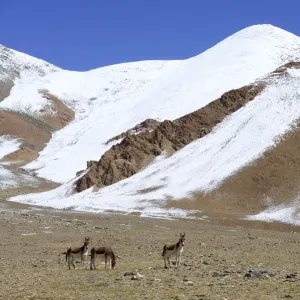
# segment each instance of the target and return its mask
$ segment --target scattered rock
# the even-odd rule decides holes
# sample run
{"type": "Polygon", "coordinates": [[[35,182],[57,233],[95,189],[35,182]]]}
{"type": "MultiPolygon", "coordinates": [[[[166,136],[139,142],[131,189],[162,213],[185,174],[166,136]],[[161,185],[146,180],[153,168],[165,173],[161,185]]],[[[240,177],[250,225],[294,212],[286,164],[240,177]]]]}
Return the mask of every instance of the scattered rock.
{"type": "Polygon", "coordinates": [[[185,284],[188,286],[193,286],[194,285],[193,281],[187,280],[189,281],[185,281],[185,284]]]}
{"type": "Polygon", "coordinates": [[[244,277],[247,278],[258,278],[262,276],[262,275],[261,271],[257,270],[250,270],[248,271],[247,271],[244,277]]]}
{"type": "Polygon", "coordinates": [[[94,229],[99,230],[109,230],[109,228],[105,227],[101,227],[95,226],[94,229]]]}
{"type": "Polygon", "coordinates": [[[125,276],[133,276],[137,275],[137,272],[135,271],[127,271],[129,272],[125,272],[124,275],[125,276]]]}
{"type": "Polygon", "coordinates": [[[226,275],[226,274],[222,272],[215,271],[212,273],[212,277],[225,277],[226,275]]]}
{"type": "Polygon", "coordinates": [[[137,274],[132,276],[131,279],[132,280],[140,280],[140,279],[145,277],[145,276],[138,273],[137,274]]]}
{"type": "Polygon", "coordinates": [[[297,277],[297,272],[294,273],[288,274],[286,276],[287,279],[292,279],[297,277]]]}
{"type": "Polygon", "coordinates": [[[173,299],[178,300],[182,300],[186,299],[185,295],[178,295],[172,298],[173,299]]]}

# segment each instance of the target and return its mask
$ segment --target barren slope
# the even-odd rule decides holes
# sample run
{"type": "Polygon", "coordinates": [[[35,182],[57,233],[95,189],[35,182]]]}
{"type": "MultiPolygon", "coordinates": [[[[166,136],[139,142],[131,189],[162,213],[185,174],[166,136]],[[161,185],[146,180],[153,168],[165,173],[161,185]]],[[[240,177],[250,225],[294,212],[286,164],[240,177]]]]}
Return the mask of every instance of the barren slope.
{"type": "Polygon", "coordinates": [[[173,207],[192,210],[198,209],[206,211],[208,213],[229,213],[243,215],[251,213],[258,213],[263,210],[272,206],[283,204],[287,206],[293,203],[299,194],[300,180],[299,170],[300,168],[300,129],[297,128],[282,137],[282,138],[275,147],[268,150],[259,158],[253,162],[225,180],[219,187],[208,193],[199,193],[195,192],[192,199],[185,199],[169,201],[167,207],[173,207]]]}

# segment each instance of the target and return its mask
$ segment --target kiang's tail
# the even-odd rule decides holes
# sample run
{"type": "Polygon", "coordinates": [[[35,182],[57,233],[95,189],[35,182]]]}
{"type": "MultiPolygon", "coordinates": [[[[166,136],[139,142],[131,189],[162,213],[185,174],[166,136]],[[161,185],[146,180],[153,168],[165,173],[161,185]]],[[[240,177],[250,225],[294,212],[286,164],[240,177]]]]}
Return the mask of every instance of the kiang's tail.
{"type": "Polygon", "coordinates": [[[162,256],[164,256],[166,252],[166,244],[163,248],[162,256]]]}

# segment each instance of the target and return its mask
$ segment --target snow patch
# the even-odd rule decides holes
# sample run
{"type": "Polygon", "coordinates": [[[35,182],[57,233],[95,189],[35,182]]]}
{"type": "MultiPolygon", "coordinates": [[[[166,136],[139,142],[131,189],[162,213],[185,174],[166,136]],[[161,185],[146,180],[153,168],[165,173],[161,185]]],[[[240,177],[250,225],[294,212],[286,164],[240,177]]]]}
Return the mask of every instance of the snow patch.
{"type": "Polygon", "coordinates": [[[275,221],[291,224],[295,225],[300,226],[300,203],[298,202],[290,206],[281,205],[276,207],[268,208],[269,209],[263,211],[256,215],[250,215],[245,218],[245,220],[260,221],[272,222],[275,221]]]}
{"type": "Polygon", "coordinates": [[[38,184],[38,180],[28,175],[22,174],[15,174],[9,170],[4,168],[0,164],[0,191],[3,190],[10,188],[15,188],[19,186],[24,186],[28,185],[33,186],[37,186],[38,184]]]}
{"type": "Polygon", "coordinates": [[[21,144],[18,139],[15,139],[7,135],[5,136],[0,136],[0,159],[1,159],[7,155],[14,152],[18,150],[21,144]]]}

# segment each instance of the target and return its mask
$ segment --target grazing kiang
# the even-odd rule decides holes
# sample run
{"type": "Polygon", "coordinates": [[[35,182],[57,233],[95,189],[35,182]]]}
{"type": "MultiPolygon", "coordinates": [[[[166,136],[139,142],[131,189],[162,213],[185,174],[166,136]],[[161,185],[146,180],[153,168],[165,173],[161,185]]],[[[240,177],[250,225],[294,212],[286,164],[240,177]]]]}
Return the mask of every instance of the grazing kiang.
{"type": "Polygon", "coordinates": [[[110,269],[114,269],[116,265],[116,259],[121,257],[116,256],[111,247],[95,247],[91,249],[91,253],[90,268],[91,270],[95,270],[96,269],[95,260],[97,256],[98,256],[103,259],[104,257],[105,265],[105,269],[107,266],[108,265],[110,269]]]}
{"type": "Polygon", "coordinates": [[[176,258],[176,264],[175,262],[176,267],[180,267],[180,261],[181,255],[183,251],[185,239],[185,233],[180,233],[180,238],[178,242],[173,244],[165,244],[163,248],[163,252],[162,255],[164,259],[165,267],[165,268],[169,268],[167,266],[167,261],[169,266],[170,267],[171,267],[170,260],[170,258],[175,256],[176,258]]]}
{"type": "Polygon", "coordinates": [[[74,261],[76,258],[80,258],[81,265],[82,264],[84,264],[84,262],[86,259],[88,255],[88,250],[89,246],[88,246],[90,241],[90,237],[85,237],[85,238],[83,246],[79,247],[72,247],[67,250],[68,251],[63,253],[66,254],[66,261],[68,262],[68,266],[70,270],[71,269],[71,264],[75,270],[75,266],[74,261]]]}

